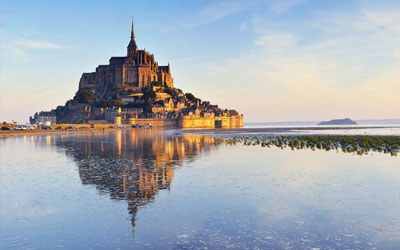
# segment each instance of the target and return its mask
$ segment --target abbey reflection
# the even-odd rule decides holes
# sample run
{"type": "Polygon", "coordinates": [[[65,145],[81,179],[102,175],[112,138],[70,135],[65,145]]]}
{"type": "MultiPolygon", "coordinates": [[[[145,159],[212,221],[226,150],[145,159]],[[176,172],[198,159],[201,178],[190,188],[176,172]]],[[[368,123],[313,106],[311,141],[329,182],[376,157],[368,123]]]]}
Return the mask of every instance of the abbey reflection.
{"type": "Polygon", "coordinates": [[[141,130],[117,131],[107,131],[103,133],[69,135],[70,136],[59,136],[54,142],[56,146],[63,148],[68,156],[72,157],[78,166],[80,178],[84,185],[95,185],[98,190],[103,193],[109,193],[112,199],[126,199],[128,203],[128,209],[132,217],[132,228],[135,229],[135,218],[140,206],[152,201],[159,190],[169,190],[173,179],[175,166],[192,159],[201,153],[209,150],[219,143],[216,139],[197,135],[165,136],[162,131],[141,130]]]}

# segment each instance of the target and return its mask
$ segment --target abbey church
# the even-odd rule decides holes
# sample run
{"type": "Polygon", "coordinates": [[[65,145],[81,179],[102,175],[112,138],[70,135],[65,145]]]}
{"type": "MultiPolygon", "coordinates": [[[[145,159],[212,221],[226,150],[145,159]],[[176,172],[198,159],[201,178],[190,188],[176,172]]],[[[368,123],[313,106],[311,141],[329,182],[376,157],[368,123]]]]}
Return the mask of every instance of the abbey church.
{"type": "Polygon", "coordinates": [[[173,79],[171,75],[170,65],[164,66],[159,66],[153,54],[151,54],[145,50],[139,50],[135,38],[133,21],[132,20],[131,38],[127,48],[127,56],[121,57],[112,57],[109,61],[109,65],[99,65],[96,70],[96,72],[88,73],[83,73],[79,83],[79,89],[88,89],[98,98],[102,98],[106,92],[107,88],[113,86],[122,89],[136,91],[144,87],[148,87],[152,85],[163,85],[173,89],[173,79]]]}

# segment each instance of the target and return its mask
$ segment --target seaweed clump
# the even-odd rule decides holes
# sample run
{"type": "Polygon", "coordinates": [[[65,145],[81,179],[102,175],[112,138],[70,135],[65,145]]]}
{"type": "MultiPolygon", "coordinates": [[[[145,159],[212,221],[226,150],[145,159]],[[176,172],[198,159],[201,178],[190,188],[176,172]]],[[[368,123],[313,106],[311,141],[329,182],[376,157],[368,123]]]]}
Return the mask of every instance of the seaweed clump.
{"type": "Polygon", "coordinates": [[[327,151],[334,150],[341,150],[346,153],[355,153],[359,155],[366,154],[371,151],[389,153],[395,157],[400,150],[400,136],[363,136],[357,135],[353,136],[337,135],[302,135],[292,136],[280,135],[278,136],[237,136],[230,138],[224,138],[224,141],[229,144],[242,144],[248,146],[252,145],[253,146],[259,145],[262,147],[268,147],[275,146],[280,148],[303,149],[309,149],[314,150],[318,149],[327,151]]]}

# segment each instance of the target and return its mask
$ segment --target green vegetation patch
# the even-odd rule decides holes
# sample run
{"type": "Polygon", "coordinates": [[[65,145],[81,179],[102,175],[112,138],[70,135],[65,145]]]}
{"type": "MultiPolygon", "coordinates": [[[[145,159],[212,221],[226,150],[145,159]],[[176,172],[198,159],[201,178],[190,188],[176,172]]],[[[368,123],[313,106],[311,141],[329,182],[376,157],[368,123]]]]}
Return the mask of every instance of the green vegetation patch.
{"type": "Polygon", "coordinates": [[[236,136],[232,138],[224,139],[228,144],[242,144],[247,146],[254,145],[260,145],[263,147],[269,147],[274,146],[282,148],[288,147],[292,149],[303,149],[308,148],[313,150],[318,149],[329,151],[330,150],[341,150],[347,153],[356,153],[360,155],[366,154],[370,151],[389,153],[395,156],[400,150],[400,136],[367,136],[321,135],[309,135],[286,136],[282,135],[280,136],[255,136],[251,137],[241,136],[236,136]]]}

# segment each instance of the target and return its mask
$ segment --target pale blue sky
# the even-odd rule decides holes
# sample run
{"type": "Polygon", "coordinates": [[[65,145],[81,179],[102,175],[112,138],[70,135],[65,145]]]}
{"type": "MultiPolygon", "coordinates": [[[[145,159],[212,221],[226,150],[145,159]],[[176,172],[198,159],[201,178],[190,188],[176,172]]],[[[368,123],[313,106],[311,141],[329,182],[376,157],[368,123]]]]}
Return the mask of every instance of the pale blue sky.
{"type": "Polygon", "coordinates": [[[354,119],[373,118],[400,118],[400,0],[375,1],[371,0],[294,0],[144,1],[26,1],[2,0],[0,5],[1,17],[1,30],[0,121],[13,120],[24,122],[36,111],[53,109],[74,96],[82,72],[93,72],[98,64],[107,64],[110,56],[124,56],[129,41],[131,16],[135,16],[135,32],[138,46],[154,53],[160,64],[170,63],[176,87],[217,104],[224,108],[234,108],[245,115],[246,122],[296,120],[325,120],[333,118],[350,117],[354,119]]]}

